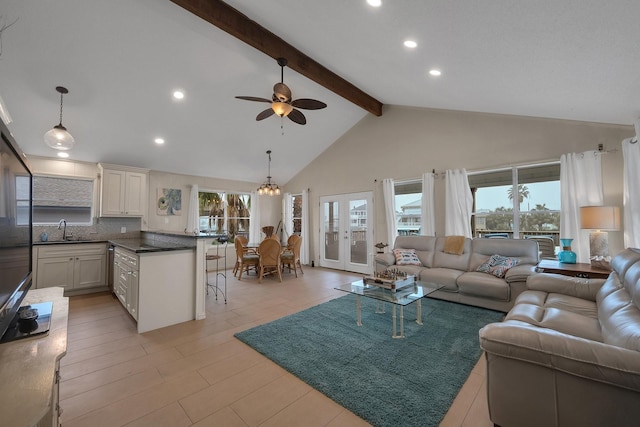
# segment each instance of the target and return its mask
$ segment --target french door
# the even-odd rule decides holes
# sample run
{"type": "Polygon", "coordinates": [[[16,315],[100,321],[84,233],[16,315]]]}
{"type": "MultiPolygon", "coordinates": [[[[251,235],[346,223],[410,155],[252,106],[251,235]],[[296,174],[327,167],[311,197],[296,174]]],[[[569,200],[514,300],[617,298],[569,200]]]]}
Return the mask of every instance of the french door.
{"type": "Polygon", "coordinates": [[[320,197],[320,266],[366,274],[370,274],[373,270],[371,257],[369,255],[373,248],[373,199],[372,192],[357,193],[320,197]]]}

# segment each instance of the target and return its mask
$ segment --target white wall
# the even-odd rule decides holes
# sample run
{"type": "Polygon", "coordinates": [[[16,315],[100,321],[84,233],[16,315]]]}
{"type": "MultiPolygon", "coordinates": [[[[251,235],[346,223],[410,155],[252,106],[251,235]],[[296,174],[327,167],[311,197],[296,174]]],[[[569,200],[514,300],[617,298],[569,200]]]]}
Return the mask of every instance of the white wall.
{"type": "MultiPolygon", "coordinates": [[[[311,259],[318,259],[319,197],[325,195],[370,191],[374,192],[375,217],[373,222],[375,242],[386,241],[386,229],[381,184],[383,177],[399,180],[420,178],[423,172],[462,168],[472,171],[558,159],[565,153],[597,150],[598,144],[603,144],[606,150],[617,150],[603,156],[603,172],[605,204],[622,206],[622,164],[621,141],[634,135],[633,126],[613,125],[515,116],[390,106],[385,106],[382,117],[368,115],[285,185],[286,192],[297,193],[306,188],[310,189],[311,259]]],[[[444,234],[444,181],[436,178],[436,230],[438,235],[444,234]]],[[[609,232],[610,252],[614,254],[623,249],[622,232],[609,232]]]]}

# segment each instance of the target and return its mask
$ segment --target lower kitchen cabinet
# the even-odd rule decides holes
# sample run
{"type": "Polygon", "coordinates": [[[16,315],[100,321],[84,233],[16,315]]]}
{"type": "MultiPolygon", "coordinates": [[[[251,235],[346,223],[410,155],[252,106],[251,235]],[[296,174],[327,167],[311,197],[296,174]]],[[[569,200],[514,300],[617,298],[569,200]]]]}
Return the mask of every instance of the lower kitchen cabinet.
{"type": "Polygon", "coordinates": [[[59,244],[36,247],[35,288],[44,288],[57,286],[65,288],[65,293],[78,293],[96,288],[103,290],[107,285],[106,280],[107,256],[106,243],[75,243],[73,244],[59,244]]]}
{"type": "Polygon", "coordinates": [[[135,252],[124,248],[116,244],[114,252],[114,292],[121,303],[137,323],[137,331],[141,333],[195,319],[195,276],[194,272],[195,260],[195,254],[193,249],[179,250],[168,250],[135,252]]]}
{"type": "Polygon", "coordinates": [[[114,292],[122,304],[134,319],[138,321],[138,304],[139,282],[139,274],[138,267],[139,257],[133,252],[127,251],[116,247],[114,257],[114,275],[115,279],[114,288],[114,292]]]}

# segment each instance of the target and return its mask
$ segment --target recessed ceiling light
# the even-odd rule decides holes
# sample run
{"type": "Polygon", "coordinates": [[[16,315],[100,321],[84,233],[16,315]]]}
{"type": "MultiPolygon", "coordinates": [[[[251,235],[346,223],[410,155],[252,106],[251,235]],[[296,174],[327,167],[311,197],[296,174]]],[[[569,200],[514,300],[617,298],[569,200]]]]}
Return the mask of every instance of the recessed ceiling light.
{"type": "Polygon", "coordinates": [[[403,44],[404,44],[405,47],[412,48],[416,48],[418,43],[412,40],[405,40],[403,44]]]}
{"type": "Polygon", "coordinates": [[[430,75],[433,76],[439,76],[441,75],[441,71],[436,69],[431,69],[429,72],[430,75]]]}
{"type": "Polygon", "coordinates": [[[57,155],[58,157],[63,158],[67,158],[69,157],[69,153],[65,152],[58,152],[57,155]]]}
{"type": "Polygon", "coordinates": [[[180,90],[177,90],[173,92],[173,95],[174,99],[179,100],[185,99],[184,98],[185,95],[184,92],[180,90]]]}
{"type": "Polygon", "coordinates": [[[165,143],[165,140],[163,138],[157,137],[159,138],[155,138],[154,141],[156,144],[160,145],[165,143]]]}
{"type": "Polygon", "coordinates": [[[370,6],[375,7],[380,7],[382,3],[382,1],[380,0],[367,0],[367,2],[370,6]]]}

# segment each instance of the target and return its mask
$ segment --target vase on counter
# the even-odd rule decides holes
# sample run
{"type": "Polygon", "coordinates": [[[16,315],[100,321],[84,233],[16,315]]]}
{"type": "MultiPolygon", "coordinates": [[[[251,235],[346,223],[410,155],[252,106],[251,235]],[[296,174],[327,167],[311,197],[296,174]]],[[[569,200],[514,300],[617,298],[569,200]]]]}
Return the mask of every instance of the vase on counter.
{"type": "Polygon", "coordinates": [[[575,252],[571,250],[571,244],[573,239],[568,238],[560,239],[562,247],[562,251],[558,252],[558,258],[561,263],[575,264],[576,262],[577,256],[575,252]]]}

